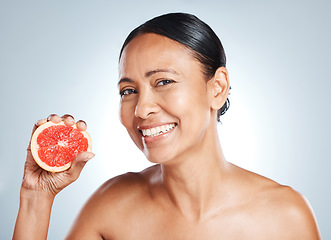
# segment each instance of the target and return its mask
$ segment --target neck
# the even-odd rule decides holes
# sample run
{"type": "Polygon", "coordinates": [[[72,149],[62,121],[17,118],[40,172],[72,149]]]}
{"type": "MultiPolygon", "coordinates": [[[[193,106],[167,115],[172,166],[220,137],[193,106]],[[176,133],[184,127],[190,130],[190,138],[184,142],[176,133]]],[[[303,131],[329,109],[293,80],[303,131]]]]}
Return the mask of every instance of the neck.
{"type": "Polygon", "coordinates": [[[164,186],[171,200],[178,209],[182,215],[192,220],[201,220],[209,216],[219,205],[219,201],[223,191],[222,191],[229,167],[224,157],[217,134],[217,131],[212,131],[211,136],[207,136],[210,141],[202,141],[199,147],[190,150],[180,157],[182,159],[176,159],[175,164],[167,165],[162,165],[163,181],[164,186]]]}

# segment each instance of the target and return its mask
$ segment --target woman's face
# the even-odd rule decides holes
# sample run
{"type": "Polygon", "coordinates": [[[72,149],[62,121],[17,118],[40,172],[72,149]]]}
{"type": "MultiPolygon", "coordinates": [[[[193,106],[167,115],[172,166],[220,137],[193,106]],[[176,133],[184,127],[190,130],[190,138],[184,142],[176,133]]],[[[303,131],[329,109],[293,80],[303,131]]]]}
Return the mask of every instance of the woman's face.
{"type": "Polygon", "coordinates": [[[200,147],[205,138],[206,132],[208,128],[211,114],[211,109],[208,96],[208,85],[202,71],[201,65],[184,46],[168,38],[154,34],[144,34],[133,39],[125,48],[122,54],[119,65],[119,90],[121,95],[120,112],[121,121],[127,130],[134,143],[140,148],[151,162],[164,164],[178,157],[182,157],[200,147]]]}

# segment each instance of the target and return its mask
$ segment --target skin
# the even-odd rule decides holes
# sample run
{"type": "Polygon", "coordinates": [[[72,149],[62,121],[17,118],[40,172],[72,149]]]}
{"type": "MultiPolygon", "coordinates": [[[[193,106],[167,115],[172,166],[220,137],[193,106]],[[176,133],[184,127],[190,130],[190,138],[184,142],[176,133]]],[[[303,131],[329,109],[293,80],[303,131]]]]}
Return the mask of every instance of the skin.
{"type": "MultiPolygon", "coordinates": [[[[48,230],[52,205],[55,197],[60,191],[78,178],[80,173],[87,161],[94,157],[94,153],[84,152],[79,154],[73,162],[72,166],[66,171],[54,174],[41,169],[34,160],[31,153],[30,143],[27,149],[27,155],[25,165],[23,178],[20,193],[20,205],[18,214],[13,235],[13,239],[46,239],[48,230]]],[[[63,120],[66,125],[70,126],[76,123],[71,115],[64,115],[62,118],[56,115],[51,115],[46,119],[39,120],[34,126],[32,133],[37,129],[37,127],[48,121],[52,121],[57,123],[63,120]]],[[[81,131],[86,130],[86,125],[84,121],[77,121],[77,128],[81,131]]]]}
{"type": "MultiPolygon", "coordinates": [[[[229,83],[227,70],[222,67],[218,69],[213,77],[207,81],[202,73],[201,65],[185,47],[167,38],[153,34],[144,34],[135,38],[125,48],[119,64],[119,89],[121,96],[120,117],[130,136],[137,146],[155,165],[138,173],[128,173],[111,179],[102,185],[91,197],[81,211],[66,239],[107,239],[111,240],[124,239],[188,239],[192,240],[211,239],[297,239],[304,240],[320,239],[318,228],[312,211],[304,197],[290,187],[280,185],[274,181],[240,168],[226,161],[217,134],[216,112],[224,103],[229,93],[229,83]],[[143,137],[141,130],[165,124],[176,124],[173,129],[156,137],[143,137]]],[[[61,181],[56,180],[54,175],[47,175],[40,184],[26,184],[27,179],[33,179],[32,173],[26,169],[21,191],[21,203],[13,239],[23,239],[21,234],[27,231],[23,224],[29,224],[29,215],[34,215],[46,219],[41,236],[33,235],[32,239],[46,239],[51,205],[55,196],[58,192],[77,178],[86,161],[94,156],[83,153],[75,161],[72,167],[60,177],[61,181]],[[42,209],[36,207],[38,203],[42,203],[42,209]],[[27,208],[27,204],[31,204],[32,208],[27,208]]],[[[31,157],[28,150],[27,165],[32,164],[31,157]]],[[[30,223],[32,235],[36,233],[30,223]]],[[[86,128],[85,124],[81,123],[82,130],[86,128]]]]}

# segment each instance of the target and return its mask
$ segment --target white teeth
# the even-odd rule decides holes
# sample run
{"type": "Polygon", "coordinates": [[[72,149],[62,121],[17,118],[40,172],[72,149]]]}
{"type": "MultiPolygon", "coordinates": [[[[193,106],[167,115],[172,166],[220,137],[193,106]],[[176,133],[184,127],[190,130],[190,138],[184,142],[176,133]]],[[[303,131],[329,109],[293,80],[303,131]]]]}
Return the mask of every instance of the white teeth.
{"type": "Polygon", "coordinates": [[[169,131],[175,127],[175,124],[173,123],[171,124],[169,124],[160,126],[153,128],[147,129],[143,129],[142,132],[143,136],[152,137],[154,137],[166,132],[169,131]]]}
{"type": "Polygon", "coordinates": [[[145,133],[147,134],[145,135],[151,135],[151,130],[149,129],[147,129],[145,133]]]}

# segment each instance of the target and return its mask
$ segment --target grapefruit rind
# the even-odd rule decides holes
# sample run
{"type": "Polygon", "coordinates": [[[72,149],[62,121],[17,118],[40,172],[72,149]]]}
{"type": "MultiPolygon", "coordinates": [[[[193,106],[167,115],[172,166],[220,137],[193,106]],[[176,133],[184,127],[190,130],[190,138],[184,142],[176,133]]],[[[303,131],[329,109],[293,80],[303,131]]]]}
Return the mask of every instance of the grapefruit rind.
{"type": "MultiPolygon", "coordinates": [[[[38,154],[39,144],[38,146],[37,139],[38,137],[41,132],[47,128],[51,126],[58,125],[65,125],[63,121],[56,123],[49,121],[39,126],[35,131],[32,136],[31,141],[31,152],[34,159],[39,166],[43,169],[53,173],[58,172],[64,171],[68,169],[71,166],[72,162],[70,162],[62,166],[57,166],[53,167],[48,165],[41,160],[38,154]]],[[[92,150],[92,145],[90,136],[87,131],[80,131],[88,141],[88,145],[87,152],[91,152],[92,150]]],[[[74,125],[70,126],[73,128],[77,128],[75,123],[74,125]]]]}

